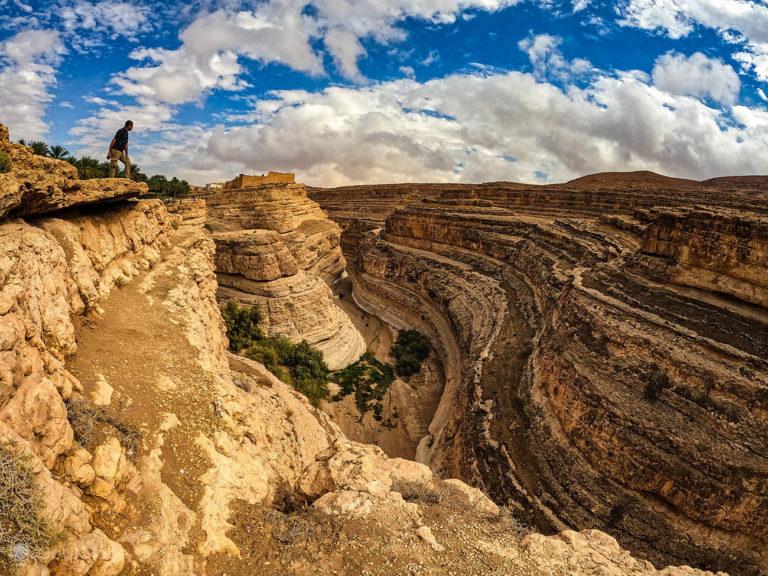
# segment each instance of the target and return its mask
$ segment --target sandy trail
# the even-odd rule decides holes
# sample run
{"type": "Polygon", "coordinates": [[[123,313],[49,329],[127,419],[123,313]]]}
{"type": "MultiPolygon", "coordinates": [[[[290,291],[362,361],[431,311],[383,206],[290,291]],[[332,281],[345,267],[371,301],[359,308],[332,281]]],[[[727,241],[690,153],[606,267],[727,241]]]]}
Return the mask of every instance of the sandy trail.
{"type": "MultiPolygon", "coordinates": [[[[199,477],[211,467],[211,461],[195,441],[202,434],[211,439],[219,426],[215,411],[214,375],[198,363],[198,352],[189,342],[180,323],[162,303],[179,284],[179,269],[166,263],[184,238],[180,233],[172,247],[163,253],[162,271],[144,273],[122,288],[115,288],[102,304],[103,314],[82,319],[76,327],[78,350],[66,366],[83,384],[86,396],[90,398],[95,391],[99,380],[106,380],[114,390],[110,410],[125,421],[139,427],[142,434],[142,448],[137,462],[144,478],[160,475],[156,482],[145,481],[137,495],[128,494],[128,510],[114,518],[101,518],[103,530],[119,541],[131,540],[125,533],[164,524],[169,504],[181,517],[193,518],[203,496],[204,487],[199,477]],[[151,289],[142,294],[142,285],[148,274],[154,275],[151,289]]],[[[179,534],[191,552],[204,536],[198,526],[181,526],[179,534]]],[[[126,570],[125,574],[150,574],[152,570],[140,565],[126,570]]]]}

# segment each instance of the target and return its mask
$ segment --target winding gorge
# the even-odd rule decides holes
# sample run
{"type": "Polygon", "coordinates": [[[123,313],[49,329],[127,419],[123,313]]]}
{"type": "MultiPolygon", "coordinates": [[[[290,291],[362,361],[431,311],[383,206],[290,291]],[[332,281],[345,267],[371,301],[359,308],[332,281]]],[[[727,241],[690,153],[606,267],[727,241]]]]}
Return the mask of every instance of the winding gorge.
{"type": "Polygon", "coordinates": [[[555,187],[527,187],[503,184],[458,187],[405,185],[315,191],[313,197],[346,227],[344,242],[357,301],[365,308],[400,325],[417,326],[435,341],[446,377],[440,402],[420,447],[419,458],[443,477],[459,477],[489,494],[498,503],[509,503],[545,532],[597,526],[616,536],[623,545],[659,563],[696,562],[736,573],[759,573],[764,569],[768,519],[767,405],[768,363],[768,224],[765,179],[728,179],[699,183],[639,173],[598,175],[555,187]]]}

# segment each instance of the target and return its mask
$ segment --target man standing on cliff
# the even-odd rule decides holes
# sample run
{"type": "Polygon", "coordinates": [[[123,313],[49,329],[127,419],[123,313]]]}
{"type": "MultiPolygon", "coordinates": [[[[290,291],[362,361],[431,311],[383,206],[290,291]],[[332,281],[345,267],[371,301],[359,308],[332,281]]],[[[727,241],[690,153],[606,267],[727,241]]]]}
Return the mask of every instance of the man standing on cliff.
{"type": "Polygon", "coordinates": [[[131,163],[128,154],[128,149],[129,133],[133,127],[133,122],[129,120],[125,124],[125,126],[117,131],[110,145],[107,157],[110,161],[109,177],[113,178],[116,176],[119,160],[125,165],[125,177],[130,179],[131,175],[131,163]]]}

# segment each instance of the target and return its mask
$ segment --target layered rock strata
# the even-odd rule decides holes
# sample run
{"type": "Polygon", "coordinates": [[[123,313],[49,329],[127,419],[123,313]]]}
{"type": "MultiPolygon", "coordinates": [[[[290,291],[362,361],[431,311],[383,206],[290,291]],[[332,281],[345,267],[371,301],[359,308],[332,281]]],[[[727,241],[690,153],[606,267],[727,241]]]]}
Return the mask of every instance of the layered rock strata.
{"type": "MultiPolygon", "coordinates": [[[[424,200],[392,211],[381,229],[363,213],[344,241],[357,301],[368,310],[429,333],[444,364],[447,385],[422,447],[432,468],[443,476],[457,476],[483,489],[499,503],[512,503],[544,530],[599,527],[610,532],[624,545],[659,564],[677,562],[726,569],[735,574],[758,574],[768,569],[768,419],[768,316],[763,293],[768,280],[765,257],[766,207],[762,180],[696,183],[667,180],[653,175],[629,176],[605,175],[557,187],[535,190],[497,184],[432,194],[423,191],[424,200]]],[[[349,198],[340,214],[345,220],[354,212],[357,198],[349,198]]],[[[329,210],[341,203],[340,192],[332,192],[329,210]]]]}
{"type": "Polygon", "coordinates": [[[303,185],[280,184],[216,193],[207,197],[209,227],[213,230],[217,248],[216,262],[220,288],[220,298],[258,307],[270,335],[283,334],[296,341],[305,340],[323,352],[326,361],[331,369],[343,368],[356,360],[366,349],[362,336],[335,302],[329,284],[339,278],[347,266],[339,245],[341,231],[338,225],[328,219],[318,205],[308,199],[303,185]]]}
{"type": "Polygon", "coordinates": [[[163,576],[234,574],[389,574],[421,570],[425,573],[508,573],[551,574],[553,569],[584,576],[600,571],[618,574],[703,574],[685,567],[659,571],[621,550],[611,538],[597,532],[567,533],[553,539],[533,535],[521,541],[510,518],[478,491],[457,481],[440,481],[425,465],[385,457],[378,448],[349,442],[327,418],[257,363],[227,354],[223,323],[218,311],[214,242],[199,223],[199,204],[176,205],[173,217],[159,201],[131,201],[57,212],[46,218],[0,219],[0,444],[31,470],[45,503],[39,513],[62,535],[62,542],[36,558],[25,556],[23,545],[14,551],[14,572],[24,576],[116,576],[120,574],[156,574],[163,576]],[[138,445],[129,447],[115,435],[108,435],[90,449],[73,439],[74,400],[102,406],[123,430],[132,425],[140,431],[138,445]]]}

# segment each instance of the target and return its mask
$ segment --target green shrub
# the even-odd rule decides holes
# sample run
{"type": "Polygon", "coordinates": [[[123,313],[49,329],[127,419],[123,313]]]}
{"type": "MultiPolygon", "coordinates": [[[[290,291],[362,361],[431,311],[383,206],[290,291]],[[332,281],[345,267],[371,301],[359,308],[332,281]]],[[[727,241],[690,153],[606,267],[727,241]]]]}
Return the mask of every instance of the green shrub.
{"type": "Polygon", "coordinates": [[[4,151],[0,151],[0,173],[6,173],[11,171],[12,167],[12,160],[10,156],[4,151]]]}
{"type": "Polygon", "coordinates": [[[41,514],[44,504],[43,496],[35,482],[35,478],[24,457],[18,458],[4,447],[0,447],[0,572],[4,574],[13,574],[19,564],[28,559],[38,560],[51,548],[63,540],[63,535],[52,527],[41,514]]]}
{"type": "Polygon", "coordinates": [[[394,375],[391,366],[381,362],[373,356],[370,352],[366,352],[358,361],[348,367],[333,374],[333,379],[340,385],[340,391],[333,400],[338,401],[350,394],[354,394],[356,407],[361,414],[373,409],[374,417],[377,421],[382,421],[383,398],[394,379],[394,375]]]}
{"type": "Polygon", "coordinates": [[[428,357],[431,349],[431,344],[425,335],[416,330],[403,330],[399,332],[398,337],[391,349],[391,353],[396,361],[395,368],[398,374],[402,376],[407,377],[420,372],[422,362],[428,357]]]}
{"type": "Polygon", "coordinates": [[[258,325],[261,321],[261,315],[258,309],[254,307],[239,306],[234,302],[230,301],[225,304],[222,310],[222,316],[225,322],[227,334],[230,349],[235,352],[239,352],[250,347],[263,338],[263,334],[258,325]]]}
{"type": "Polygon", "coordinates": [[[309,345],[305,340],[296,345],[287,338],[282,336],[264,338],[253,342],[244,352],[245,356],[264,365],[271,373],[284,382],[292,386],[306,396],[314,406],[318,406],[320,401],[328,396],[329,371],[323,359],[322,353],[309,345]]]}

